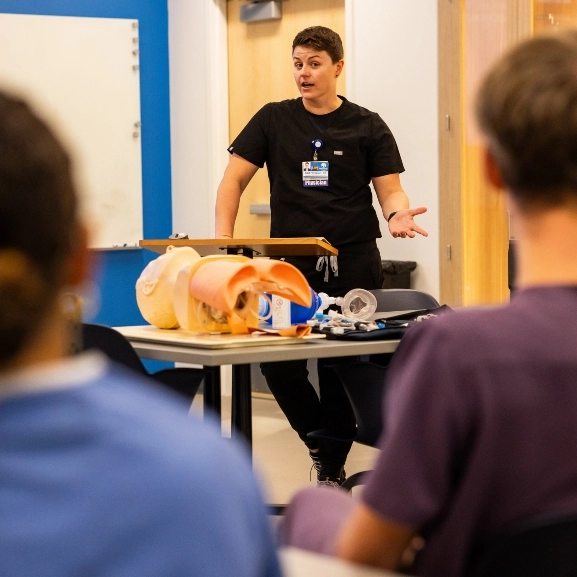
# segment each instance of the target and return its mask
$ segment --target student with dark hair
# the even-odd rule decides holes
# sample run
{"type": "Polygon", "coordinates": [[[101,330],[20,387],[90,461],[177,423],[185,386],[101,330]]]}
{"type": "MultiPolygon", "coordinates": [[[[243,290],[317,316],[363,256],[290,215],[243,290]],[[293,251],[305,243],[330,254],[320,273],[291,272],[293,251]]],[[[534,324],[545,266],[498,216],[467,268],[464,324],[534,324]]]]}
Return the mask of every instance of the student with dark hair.
{"type": "MultiPolygon", "coordinates": [[[[338,257],[293,257],[285,259],[303,272],[313,289],[337,297],[354,288],[374,289],[382,287],[382,266],[376,239],[381,236],[370,187],[372,183],[392,237],[405,237],[428,234],[414,222],[413,217],[426,211],[423,207],[411,210],[398,176],[404,169],[394,137],[379,115],[350,102],[337,94],[337,80],[344,67],[342,42],[338,34],[323,26],[314,26],[297,33],[292,46],[293,76],[302,97],[268,104],[258,111],[229,147],[230,160],[218,190],[216,205],[216,237],[232,237],[241,195],[257,170],[266,164],[270,183],[271,237],[325,237],[339,252],[338,257]]],[[[320,400],[308,379],[306,361],[263,363],[261,368],[269,387],[292,426],[308,448],[318,475],[318,483],[337,487],[345,478],[344,466],[356,425],[352,410],[340,383],[329,367],[340,359],[320,359],[318,363],[320,400]],[[319,429],[327,429],[345,441],[308,438],[307,433],[319,429]]]]}
{"type": "Polygon", "coordinates": [[[70,327],[61,311],[60,300],[64,290],[73,290],[87,279],[89,262],[85,230],[78,215],[78,203],[68,155],[48,127],[25,103],[0,91],[0,574],[13,576],[76,577],[80,575],[158,577],[222,576],[277,577],[280,573],[262,502],[248,462],[237,447],[221,438],[218,430],[189,417],[186,403],[141,377],[112,365],[96,351],[70,357],[70,327]]]}
{"type": "Polygon", "coordinates": [[[465,574],[473,553],[509,527],[539,519],[577,513],[577,219],[577,31],[531,39],[512,49],[494,66],[482,84],[477,101],[477,117],[485,138],[485,173],[492,184],[505,190],[516,226],[518,265],[517,289],[509,305],[458,312],[412,328],[402,339],[389,372],[389,392],[384,406],[385,428],[379,444],[381,453],[358,502],[337,491],[305,491],[296,496],[288,510],[283,538],[290,544],[320,550],[356,562],[397,569],[414,537],[420,535],[423,546],[409,572],[424,576],[456,577],[465,574]]]}

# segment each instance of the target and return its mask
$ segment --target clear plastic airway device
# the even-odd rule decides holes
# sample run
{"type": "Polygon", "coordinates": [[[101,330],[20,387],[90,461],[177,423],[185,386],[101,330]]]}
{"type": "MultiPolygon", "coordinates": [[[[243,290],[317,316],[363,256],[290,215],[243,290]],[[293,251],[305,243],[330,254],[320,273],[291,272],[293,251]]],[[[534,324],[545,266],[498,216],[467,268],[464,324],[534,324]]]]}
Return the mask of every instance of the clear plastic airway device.
{"type": "Polygon", "coordinates": [[[336,297],[335,304],[341,307],[343,316],[358,320],[368,320],[376,312],[377,301],[375,295],[364,289],[352,289],[343,297],[336,297]]]}

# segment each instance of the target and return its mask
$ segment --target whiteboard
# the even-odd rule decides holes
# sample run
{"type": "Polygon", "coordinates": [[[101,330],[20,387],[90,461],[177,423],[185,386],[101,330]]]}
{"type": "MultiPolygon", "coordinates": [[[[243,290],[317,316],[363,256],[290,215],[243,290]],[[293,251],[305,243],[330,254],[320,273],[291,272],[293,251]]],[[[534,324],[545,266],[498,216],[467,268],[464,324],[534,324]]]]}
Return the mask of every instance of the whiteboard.
{"type": "Polygon", "coordinates": [[[0,87],[25,97],[52,126],[68,148],[74,161],[74,171],[81,198],[82,212],[89,227],[92,248],[134,247],[143,236],[139,52],[138,47],[138,20],[124,19],[0,14],[0,87]]]}

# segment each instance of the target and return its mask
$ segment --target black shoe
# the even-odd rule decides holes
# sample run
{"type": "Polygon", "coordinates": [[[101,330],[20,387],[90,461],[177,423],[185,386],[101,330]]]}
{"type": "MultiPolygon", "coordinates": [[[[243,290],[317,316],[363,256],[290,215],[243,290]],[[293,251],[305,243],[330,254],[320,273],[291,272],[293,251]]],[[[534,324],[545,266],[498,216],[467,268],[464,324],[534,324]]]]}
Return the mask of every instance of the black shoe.
{"type": "Polygon", "coordinates": [[[317,482],[317,486],[325,486],[330,487],[339,488],[342,483],[346,480],[346,473],[344,467],[341,468],[337,476],[329,474],[326,475],[319,472],[317,482]]]}

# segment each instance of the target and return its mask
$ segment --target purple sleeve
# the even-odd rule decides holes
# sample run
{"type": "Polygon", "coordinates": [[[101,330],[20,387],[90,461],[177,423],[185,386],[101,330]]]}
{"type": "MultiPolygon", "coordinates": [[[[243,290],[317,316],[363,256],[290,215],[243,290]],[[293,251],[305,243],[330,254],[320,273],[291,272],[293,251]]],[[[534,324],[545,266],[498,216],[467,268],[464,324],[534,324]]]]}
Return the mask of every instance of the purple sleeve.
{"type": "Polygon", "coordinates": [[[342,526],[351,513],[354,507],[354,503],[350,495],[343,491],[330,488],[315,487],[299,491],[291,500],[280,523],[278,536],[280,545],[296,547],[333,556],[336,539],[342,526]]]}
{"type": "Polygon", "coordinates": [[[467,445],[472,426],[472,415],[475,402],[468,387],[459,385],[467,383],[466,365],[457,361],[462,354],[458,347],[458,337],[438,318],[413,328],[405,335],[395,355],[389,374],[389,389],[384,401],[384,430],[379,442],[380,454],[362,495],[362,499],[367,506],[384,517],[396,522],[420,528],[433,520],[446,502],[451,491],[456,466],[467,445]]]}

